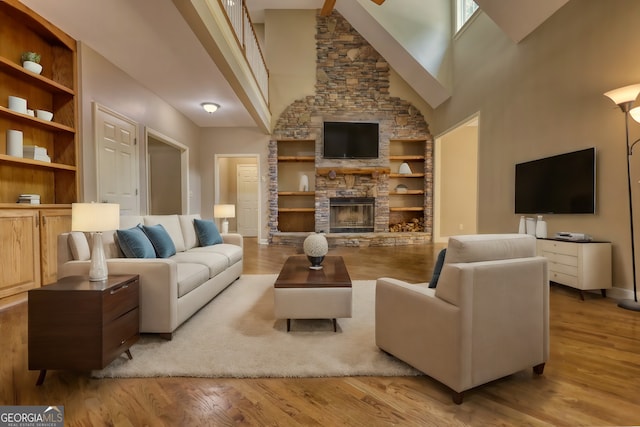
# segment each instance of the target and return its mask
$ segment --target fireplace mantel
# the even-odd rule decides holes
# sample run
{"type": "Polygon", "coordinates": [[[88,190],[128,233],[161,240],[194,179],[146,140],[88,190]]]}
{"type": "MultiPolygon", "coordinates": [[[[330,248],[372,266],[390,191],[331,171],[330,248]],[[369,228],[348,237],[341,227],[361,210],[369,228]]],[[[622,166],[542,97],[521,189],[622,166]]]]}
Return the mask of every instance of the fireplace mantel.
{"type": "Polygon", "coordinates": [[[386,167],[373,167],[349,168],[327,167],[320,167],[316,169],[316,175],[328,175],[332,173],[346,175],[369,175],[390,174],[390,168],[386,167]]]}

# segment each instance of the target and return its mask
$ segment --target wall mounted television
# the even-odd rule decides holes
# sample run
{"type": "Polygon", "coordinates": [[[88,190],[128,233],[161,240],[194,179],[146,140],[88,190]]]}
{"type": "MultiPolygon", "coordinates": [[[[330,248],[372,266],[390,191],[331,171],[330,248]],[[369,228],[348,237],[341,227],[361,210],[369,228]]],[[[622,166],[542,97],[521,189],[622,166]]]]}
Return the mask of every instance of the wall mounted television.
{"type": "Polygon", "coordinates": [[[590,148],[516,164],[515,169],[515,214],[594,214],[596,201],[596,148],[590,148]]]}
{"type": "Polygon", "coordinates": [[[374,122],[334,122],[326,121],[323,127],[323,154],[324,158],[333,159],[342,159],[377,158],[379,154],[379,124],[374,122]]]}

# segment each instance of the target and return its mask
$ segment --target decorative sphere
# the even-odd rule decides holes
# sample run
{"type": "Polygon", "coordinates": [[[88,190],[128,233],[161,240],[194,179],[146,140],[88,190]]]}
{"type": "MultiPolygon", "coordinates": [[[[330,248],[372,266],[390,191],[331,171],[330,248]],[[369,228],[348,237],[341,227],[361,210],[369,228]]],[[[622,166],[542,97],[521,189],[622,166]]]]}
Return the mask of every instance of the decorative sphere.
{"type": "Polygon", "coordinates": [[[328,243],[326,238],[324,234],[316,233],[310,235],[304,240],[303,245],[303,249],[305,254],[309,257],[323,257],[327,254],[328,250],[328,243]]]}

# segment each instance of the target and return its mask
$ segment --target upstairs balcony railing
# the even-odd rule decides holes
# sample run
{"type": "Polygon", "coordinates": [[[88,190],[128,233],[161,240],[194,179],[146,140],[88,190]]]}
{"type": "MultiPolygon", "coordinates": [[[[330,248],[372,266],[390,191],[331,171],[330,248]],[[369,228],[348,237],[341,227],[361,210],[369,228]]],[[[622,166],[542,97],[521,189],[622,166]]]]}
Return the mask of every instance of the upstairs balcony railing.
{"type": "Polygon", "coordinates": [[[218,0],[220,4],[225,11],[230,25],[233,29],[238,43],[244,55],[267,105],[269,104],[268,86],[269,82],[269,73],[247,8],[244,0],[218,0]]]}

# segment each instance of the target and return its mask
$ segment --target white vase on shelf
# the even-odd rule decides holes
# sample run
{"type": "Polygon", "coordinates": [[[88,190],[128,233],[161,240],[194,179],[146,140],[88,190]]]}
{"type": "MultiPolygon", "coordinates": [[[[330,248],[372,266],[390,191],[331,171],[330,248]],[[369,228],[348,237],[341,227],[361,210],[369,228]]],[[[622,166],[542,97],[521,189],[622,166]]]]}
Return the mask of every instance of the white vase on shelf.
{"type": "Polygon", "coordinates": [[[537,238],[546,238],[547,236],[547,226],[546,222],[540,214],[537,218],[536,225],[536,230],[535,234],[537,238]]]}
{"type": "Polygon", "coordinates": [[[530,235],[535,236],[536,234],[536,222],[535,218],[528,217],[527,219],[526,217],[526,233],[530,235]]]}
{"type": "Polygon", "coordinates": [[[10,129],[6,131],[6,154],[10,156],[17,157],[23,157],[23,133],[22,131],[10,129]]]}
{"type": "Polygon", "coordinates": [[[526,223],[525,216],[521,216],[520,218],[518,232],[520,234],[526,234],[526,223]]]}
{"type": "Polygon", "coordinates": [[[300,176],[299,187],[299,191],[308,191],[309,189],[309,185],[308,176],[305,174],[301,174],[300,176]]]}

